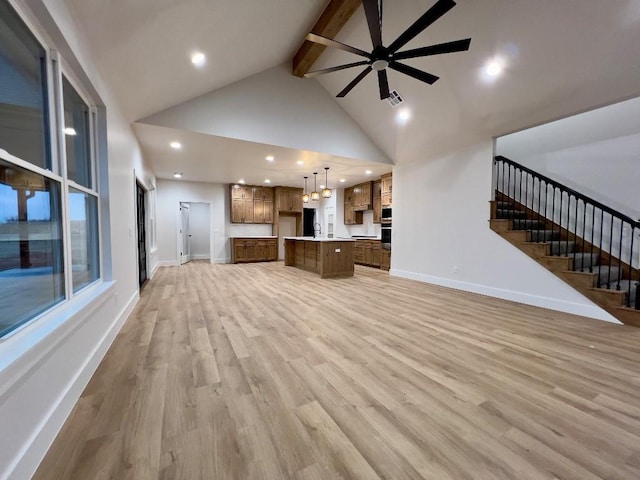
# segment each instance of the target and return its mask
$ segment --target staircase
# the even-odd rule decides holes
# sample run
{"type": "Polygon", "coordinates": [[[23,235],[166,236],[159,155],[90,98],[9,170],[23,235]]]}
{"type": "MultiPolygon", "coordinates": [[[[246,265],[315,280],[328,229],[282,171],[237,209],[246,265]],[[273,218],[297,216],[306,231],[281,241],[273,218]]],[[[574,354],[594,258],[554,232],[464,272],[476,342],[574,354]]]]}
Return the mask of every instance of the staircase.
{"type": "Polygon", "coordinates": [[[626,325],[640,326],[640,272],[637,267],[640,260],[640,223],[547,177],[537,173],[502,156],[495,157],[494,173],[495,200],[491,201],[490,228],[626,325]]]}

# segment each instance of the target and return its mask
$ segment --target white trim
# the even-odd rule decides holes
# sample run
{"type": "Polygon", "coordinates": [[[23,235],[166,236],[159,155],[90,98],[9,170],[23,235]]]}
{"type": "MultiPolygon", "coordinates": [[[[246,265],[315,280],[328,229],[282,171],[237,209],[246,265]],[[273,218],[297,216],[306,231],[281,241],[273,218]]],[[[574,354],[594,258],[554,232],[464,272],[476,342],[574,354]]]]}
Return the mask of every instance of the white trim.
{"type": "Polygon", "coordinates": [[[228,264],[232,261],[230,257],[226,258],[216,258],[210,263],[219,264],[228,264]]]}
{"type": "Polygon", "coordinates": [[[69,334],[77,327],[83,318],[90,315],[114,295],[115,289],[115,282],[101,282],[85,289],[77,294],[74,299],[61,304],[57,304],[52,310],[41,316],[35,317],[22,327],[11,332],[0,341],[0,398],[6,394],[14,384],[22,378],[69,334]],[[20,359],[20,367],[15,366],[18,359],[20,359]],[[48,338],[55,334],[55,339],[48,338]]]}
{"type": "Polygon", "coordinates": [[[178,266],[181,264],[176,260],[165,260],[159,262],[159,266],[162,267],[178,266]]]}
{"type": "Polygon", "coordinates": [[[50,170],[44,169],[34,164],[21,159],[11,154],[4,149],[0,148],[0,159],[7,161],[16,165],[17,166],[35,173],[52,180],[62,183],[63,178],[50,170]]]}
{"type": "MultiPolygon", "coordinates": [[[[97,344],[54,402],[43,418],[35,428],[33,433],[18,454],[12,464],[6,467],[2,480],[13,478],[30,478],[33,474],[66,420],[86,386],[122,327],[132,312],[139,298],[138,292],[135,292],[97,344]]],[[[75,317],[83,317],[79,321],[88,316],[114,295],[114,283],[110,283],[107,289],[108,294],[98,302],[91,306],[91,311],[83,310],[75,317]]],[[[61,334],[55,343],[56,344],[63,340],[71,331],[66,332],[61,334]]],[[[39,355],[40,359],[31,363],[31,369],[37,365],[44,355],[39,355]]]]}
{"type": "Polygon", "coordinates": [[[620,322],[604,310],[594,304],[588,305],[565,301],[552,298],[533,295],[527,293],[504,289],[466,282],[458,281],[445,278],[394,269],[390,269],[390,275],[422,282],[474,293],[501,299],[558,311],[592,318],[613,323],[620,324],[620,322]]]}
{"type": "Polygon", "coordinates": [[[201,254],[197,255],[191,255],[190,258],[192,260],[208,260],[210,259],[210,255],[208,254],[201,254]]]}

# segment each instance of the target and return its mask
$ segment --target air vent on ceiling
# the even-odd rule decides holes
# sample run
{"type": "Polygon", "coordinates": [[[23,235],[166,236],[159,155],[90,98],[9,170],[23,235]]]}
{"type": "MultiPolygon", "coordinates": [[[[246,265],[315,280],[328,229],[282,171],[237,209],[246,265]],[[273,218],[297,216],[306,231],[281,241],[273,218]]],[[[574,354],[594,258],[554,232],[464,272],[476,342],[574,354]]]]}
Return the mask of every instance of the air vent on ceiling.
{"type": "Polygon", "coordinates": [[[403,98],[401,97],[397,91],[398,90],[394,90],[390,92],[390,96],[386,99],[392,108],[396,108],[399,105],[404,102],[403,98]]]}

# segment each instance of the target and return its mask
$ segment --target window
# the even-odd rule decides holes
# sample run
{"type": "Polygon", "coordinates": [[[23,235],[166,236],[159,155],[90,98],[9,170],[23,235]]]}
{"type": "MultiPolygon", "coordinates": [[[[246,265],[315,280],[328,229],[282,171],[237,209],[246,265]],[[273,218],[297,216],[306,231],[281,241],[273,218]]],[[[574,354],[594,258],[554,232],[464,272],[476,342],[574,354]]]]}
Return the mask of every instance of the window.
{"type": "Polygon", "coordinates": [[[92,175],[90,149],[90,125],[89,107],[63,75],[64,126],[63,130],[65,138],[65,144],[67,167],[67,177],[78,184],[88,188],[92,188],[92,175]]]}
{"type": "Polygon", "coordinates": [[[47,50],[36,38],[6,0],[0,0],[0,338],[61,303],[100,278],[98,191],[96,187],[95,166],[92,144],[95,125],[90,107],[70,81],[57,68],[58,63],[48,59],[47,50]],[[62,85],[61,97],[50,81],[53,77],[55,85],[62,85]],[[60,105],[60,110],[50,111],[49,105],[60,105]]]}
{"type": "Polygon", "coordinates": [[[98,205],[97,198],[92,195],[70,188],[69,197],[70,234],[72,266],[73,290],[75,292],[97,279],[99,275],[98,234],[98,205]]]}
{"type": "Polygon", "coordinates": [[[43,168],[51,169],[51,153],[49,137],[48,110],[48,100],[46,78],[46,55],[44,49],[8,4],[6,0],[1,0],[0,5],[0,148],[21,159],[43,168]]]}
{"type": "Polygon", "coordinates": [[[0,337],[62,300],[64,296],[64,269],[62,249],[62,230],[59,183],[47,178],[11,164],[0,159],[0,313],[0,337]]]}

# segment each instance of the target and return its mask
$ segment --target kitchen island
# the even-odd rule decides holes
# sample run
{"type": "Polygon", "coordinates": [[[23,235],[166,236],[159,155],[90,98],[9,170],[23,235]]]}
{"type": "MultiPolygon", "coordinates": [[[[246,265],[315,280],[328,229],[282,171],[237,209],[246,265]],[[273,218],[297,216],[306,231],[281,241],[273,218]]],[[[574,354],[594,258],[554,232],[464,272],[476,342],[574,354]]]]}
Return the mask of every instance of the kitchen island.
{"type": "Polygon", "coordinates": [[[290,266],[313,272],[319,273],[321,278],[354,276],[354,258],[353,254],[355,241],[350,239],[300,237],[284,237],[285,253],[285,266],[290,266]]]}

